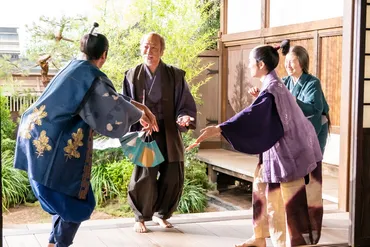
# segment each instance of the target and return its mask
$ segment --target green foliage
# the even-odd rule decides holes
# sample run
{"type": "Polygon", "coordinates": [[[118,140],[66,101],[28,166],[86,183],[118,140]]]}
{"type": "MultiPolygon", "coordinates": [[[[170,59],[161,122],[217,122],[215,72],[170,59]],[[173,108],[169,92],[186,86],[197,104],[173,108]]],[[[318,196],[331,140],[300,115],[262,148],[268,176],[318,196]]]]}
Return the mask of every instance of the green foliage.
{"type": "Polygon", "coordinates": [[[188,180],[186,180],[184,186],[182,196],[177,209],[180,213],[187,213],[204,212],[205,209],[207,205],[207,200],[206,195],[205,197],[206,190],[202,188],[202,187],[195,184],[194,181],[188,180]]]}
{"type": "MultiPolygon", "coordinates": [[[[192,161],[197,160],[196,155],[199,149],[199,147],[196,147],[187,152],[186,150],[185,155],[185,165],[189,165],[192,161]]],[[[184,147],[187,147],[191,144],[195,142],[195,140],[193,137],[193,131],[191,130],[188,131],[182,134],[183,143],[184,147]]]]}
{"type": "Polygon", "coordinates": [[[122,148],[110,148],[112,149],[100,150],[94,150],[93,154],[93,158],[92,177],[91,182],[97,203],[99,206],[103,206],[105,204],[110,200],[117,198],[126,198],[128,191],[128,186],[133,169],[132,163],[123,156],[122,148]]]}
{"type": "Polygon", "coordinates": [[[119,192],[116,186],[111,179],[108,172],[108,168],[109,164],[101,164],[99,165],[95,165],[92,167],[91,182],[92,187],[95,197],[97,205],[100,206],[104,204],[107,200],[114,199],[118,194],[119,196],[119,192]]]}
{"type": "MultiPolygon", "coordinates": [[[[206,164],[199,161],[196,157],[196,153],[198,152],[198,148],[191,150],[191,152],[185,152],[185,180],[183,192],[177,210],[181,213],[188,213],[203,212],[207,204],[207,199],[206,194],[207,190],[213,189],[213,185],[208,181],[208,177],[206,173],[206,164]]],[[[196,140],[192,136],[192,132],[187,132],[182,134],[184,146],[188,146],[196,140]]]]}
{"type": "Polygon", "coordinates": [[[143,35],[152,31],[159,33],[165,38],[166,46],[163,58],[163,61],[183,69],[186,73],[186,79],[190,85],[192,93],[198,103],[200,102],[200,97],[198,94],[199,87],[205,83],[208,79],[204,81],[195,81],[195,78],[210,65],[201,65],[198,55],[214,44],[215,38],[214,34],[218,31],[214,26],[207,25],[209,18],[214,18],[213,10],[209,9],[209,4],[199,5],[199,0],[159,0],[155,1],[143,0],[137,0],[123,13],[128,24],[127,28],[122,26],[122,17],[115,15],[102,15],[100,22],[101,26],[100,31],[108,37],[110,44],[109,57],[103,69],[110,77],[117,88],[121,88],[124,75],[124,71],[140,63],[142,60],[140,56],[140,41],[143,35]],[[115,18],[115,22],[108,18],[115,18]]]}
{"type": "MultiPolygon", "coordinates": [[[[122,83],[125,71],[141,62],[140,51],[140,41],[143,35],[152,31],[158,32],[165,38],[166,44],[163,61],[185,70],[186,74],[186,79],[190,86],[191,91],[197,103],[201,103],[201,95],[199,95],[199,87],[205,84],[210,78],[200,81],[195,78],[212,64],[203,65],[198,57],[199,54],[211,47],[214,48],[217,40],[216,34],[219,29],[219,0],[137,0],[132,2],[130,6],[121,6],[124,12],[117,12],[117,7],[106,0],[100,7],[99,32],[107,36],[110,43],[108,59],[103,68],[118,90],[122,87],[122,83]]],[[[82,17],[73,18],[64,16],[59,20],[43,16],[38,23],[34,23],[28,30],[32,37],[27,53],[30,60],[35,61],[41,55],[50,54],[55,67],[59,68],[61,61],[69,60],[76,57],[79,52],[79,39],[88,29],[91,25],[87,23],[87,19],[82,17]],[[58,41],[60,37],[67,39],[58,41]],[[69,43],[68,39],[73,41],[69,43]]]]}
{"type": "Polygon", "coordinates": [[[80,40],[83,34],[87,33],[87,18],[81,16],[73,17],[63,16],[59,19],[46,17],[42,15],[37,23],[33,22],[31,26],[27,26],[28,33],[31,35],[31,39],[27,47],[27,56],[29,60],[37,62],[40,56],[45,55],[51,55],[52,65],[58,69],[60,69],[63,62],[76,58],[79,53],[80,40]]]}
{"type": "Polygon", "coordinates": [[[119,160],[123,160],[124,159],[123,150],[120,148],[107,148],[109,149],[99,150],[93,150],[93,155],[92,160],[94,165],[107,164],[112,163],[119,160]]]}
{"type": "Polygon", "coordinates": [[[125,158],[123,160],[109,164],[107,170],[112,182],[114,183],[117,188],[119,192],[120,197],[126,198],[127,196],[128,191],[128,187],[130,180],[131,175],[133,171],[134,166],[129,160],[125,158]]]}
{"type": "Polygon", "coordinates": [[[3,152],[8,151],[13,154],[14,154],[15,147],[16,143],[15,140],[8,138],[4,138],[4,140],[2,136],[1,141],[1,153],[5,153],[3,152]]]}
{"type": "Polygon", "coordinates": [[[206,168],[207,168],[206,164],[198,160],[194,160],[189,164],[185,166],[185,180],[191,181],[191,184],[198,186],[206,190],[210,190],[214,189],[214,185],[209,182],[208,177],[206,173],[206,168]]]}
{"type": "Polygon", "coordinates": [[[16,205],[26,201],[26,197],[31,193],[28,178],[26,173],[20,170],[13,168],[13,161],[14,157],[12,152],[9,150],[7,150],[2,153],[1,162],[2,184],[2,207],[5,211],[8,207],[16,205]]]}
{"type": "Polygon", "coordinates": [[[209,31],[211,32],[214,39],[211,45],[208,49],[216,49],[217,47],[217,42],[216,38],[220,29],[220,0],[198,0],[198,5],[202,15],[206,16],[206,20],[200,28],[200,33],[209,31]]]}
{"type": "Polygon", "coordinates": [[[7,81],[12,80],[12,73],[18,73],[23,74],[26,72],[21,66],[19,61],[13,59],[12,60],[10,55],[0,55],[0,79],[3,79],[7,81]]]}
{"type": "Polygon", "coordinates": [[[126,198],[122,198],[124,199],[115,199],[108,202],[104,205],[104,207],[97,208],[96,210],[118,217],[134,217],[134,214],[129,205],[127,202],[126,198]]]}
{"type": "Polygon", "coordinates": [[[12,120],[11,115],[9,109],[7,105],[8,104],[7,97],[3,96],[0,90],[0,109],[1,129],[1,139],[10,138],[14,139],[14,133],[16,125],[15,124],[12,120]]]}

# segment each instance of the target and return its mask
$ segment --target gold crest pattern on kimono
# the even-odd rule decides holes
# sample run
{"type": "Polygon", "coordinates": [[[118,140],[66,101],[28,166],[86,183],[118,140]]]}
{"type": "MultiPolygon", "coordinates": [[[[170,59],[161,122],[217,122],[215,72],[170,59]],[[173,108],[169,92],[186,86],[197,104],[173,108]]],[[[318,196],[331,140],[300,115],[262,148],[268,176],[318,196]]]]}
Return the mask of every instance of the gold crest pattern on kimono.
{"type": "Polygon", "coordinates": [[[31,139],[31,136],[30,131],[35,128],[35,124],[40,126],[41,124],[42,126],[42,119],[46,117],[49,114],[45,111],[46,107],[45,105],[42,105],[38,110],[36,106],[32,113],[28,116],[25,124],[23,125],[21,130],[20,131],[20,136],[26,139],[31,139]]]}
{"type": "Polygon", "coordinates": [[[51,151],[52,149],[52,148],[49,144],[49,137],[47,137],[46,132],[44,129],[43,132],[42,130],[38,139],[33,140],[33,144],[36,148],[36,154],[38,155],[37,158],[38,158],[41,156],[43,156],[44,151],[51,151]]]}
{"type": "Polygon", "coordinates": [[[83,142],[82,141],[84,136],[81,128],[79,128],[76,133],[72,133],[72,139],[69,139],[67,143],[69,144],[64,148],[65,154],[66,157],[67,155],[67,159],[78,158],[80,158],[80,153],[77,151],[78,147],[83,146],[83,142]]]}

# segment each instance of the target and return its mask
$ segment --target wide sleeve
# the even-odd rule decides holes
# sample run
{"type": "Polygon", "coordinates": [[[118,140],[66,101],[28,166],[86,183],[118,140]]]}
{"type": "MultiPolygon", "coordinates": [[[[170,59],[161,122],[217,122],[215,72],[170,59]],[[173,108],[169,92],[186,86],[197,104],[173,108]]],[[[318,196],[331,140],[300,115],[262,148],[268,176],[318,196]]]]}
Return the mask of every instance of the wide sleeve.
{"type": "Polygon", "coordinates": [[[101,134],[113,138],[117,138],[121,137],[128,132],[130,126],[139,121],[142,115],[142,112],[129,102],[129,98],[121,95],[117,93],[109,79],[105,77],[100,77],[95,80],[92,86],[85,97],[78,113],[83,120],[92,128],[101,134]]]}
{"type": "Polygon", "coordinates": [[[122,84],[122,94],[127,97],[134,99],[134,87],[133,83],[128,81],[127,77],[128,73],[133,73],[130,71],[126,71],[125,73],[125,77],[122,84]]]}
{"type": "Polygon", "coordinates": [[[301,93],[303,97],[299,97],[300,99],[297,98],[297,102],[306,117],[309,118],[318,114],[322,114],[324,105],[323,100],[323,93],[321,87],[320,81],[318,79],[314,79],[307,83],[307,85],[301,92],[301,93]]]}
{"type": "MultiPolygon", "coordinates": [[[[182,78],[181,84],[177,85],[175,89],[175,93],[176,111],[177,118],[183,116],[187,115],[194,118],[195,120],[191,122],[188,128],[189,129],[195,129],[196,127],[196,120],[197,113],[196,104],[193,97],[191,93],[188,85],[185,80],[185,78],[182,78]]],[[[180,131],[186,131],[187,129],[187,128],[182,127],[184,128],[179,127],[180,131]]]]}
{"type": "Polygon", "coordinates": [[[258,97],[251,106],[246,108],[225,122],[220,124],[221,132],[227,141],[238,151],[250,154],[259,154],[264,152],[271,148],[279,139],[283,137],[284,133],[283,127],[277,110],[273,95],[264,91],[258,97]]]}

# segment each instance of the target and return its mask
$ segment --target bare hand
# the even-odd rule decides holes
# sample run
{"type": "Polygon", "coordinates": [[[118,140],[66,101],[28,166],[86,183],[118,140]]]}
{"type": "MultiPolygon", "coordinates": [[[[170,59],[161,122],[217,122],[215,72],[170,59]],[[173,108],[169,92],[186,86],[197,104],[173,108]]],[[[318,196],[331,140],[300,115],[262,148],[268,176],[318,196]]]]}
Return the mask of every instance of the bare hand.
{"type": "Polygon", "coordinates": [[[216,136],[220,134],[221,132],[221,130],[219,126],[209,126],[204,129],[200,130],[201,134],[194,143],[190,145],[190,146],[186,148],[186,151],[188,151],[194,148],[199,145],[199,144],[205,140],[214,136],[216,136]]]}
{"type": "Polygon", "coordinates": [[[249,89],[248,92],[250,94],[255,97],[259,97],[258,96],[260,92],[260,91],[257,87],[253,87],[249,89]]]}
{"type": "Polygon", "coordinates": [[[187,126],[185,127],[189,126],[190,122],[194,121],[195,120],[194,118],[187,115],[185,115],[180,117],[179,117],[176,122],[179,126],[183,127],[187,126]]]}
{"type": "Polygon", "coordinates": [[[140,124],[143,126],[142,131],[146,132],[146,136],[151,135],[154,127],[153,126],[151,123],[150,119],[149,118],[144,112],[143,110],[142,112],[142,116],[140,120],[140,124]]]}
{"type": "Polygon", "coordinates": [[[141,119],[140,118],[140,123],[143,127],[143,131],[146,131],[148,135],[149,134],[151,134],[153,130],[154,131],[158,132],[159,131],[159,127],[158,127],[155,115],[150,111],[148,107],[143,104],[140,103],[133,100],[130,102],[144,113],[141,119]]]}

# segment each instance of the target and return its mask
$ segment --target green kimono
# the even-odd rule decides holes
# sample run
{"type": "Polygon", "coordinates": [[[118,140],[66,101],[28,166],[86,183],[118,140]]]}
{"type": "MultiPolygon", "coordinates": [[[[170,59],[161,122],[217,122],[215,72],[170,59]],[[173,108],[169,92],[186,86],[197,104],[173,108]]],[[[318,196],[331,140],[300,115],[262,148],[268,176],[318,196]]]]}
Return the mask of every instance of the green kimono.
{"type": "Polygon", "coordinates": [[[320,146],[323,153],[325,148],[328,132],[329,107],[322,90],[320,80],[317,78],[309,74],[303,73],[296,84],[293,83],[293,78],[289,76],[282,78],[283,81],[294,97],[296,97],[298,104],[302,110],[305,116],[310,120],[314,127],[319,139],[320,146]]]}

